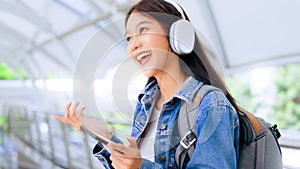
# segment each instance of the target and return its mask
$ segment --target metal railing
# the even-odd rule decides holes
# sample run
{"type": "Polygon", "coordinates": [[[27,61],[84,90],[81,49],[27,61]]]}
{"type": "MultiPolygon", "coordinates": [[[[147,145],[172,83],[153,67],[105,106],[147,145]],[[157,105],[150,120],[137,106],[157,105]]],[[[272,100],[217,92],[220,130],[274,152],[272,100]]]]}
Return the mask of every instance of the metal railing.
{"type": "MultiPolygon", "coordinates": [[[[78,131],[71,126],[59,122],[53,118],[55,113],[32,107],[12,105],[6,105],[2,112],[8,116],[8,129],[7,133],[11,141],[16,145],[18,154],[31,159],[33,163],[29,165],[33,168],[34,165],[36,168],[63,168],[86,169],[101,168],[101,164],[92,154],[92,149],[96,142],[85,134],[78,131]]],[[[123,125],[128,125],[125,121],[123,125]]],[[[108,123],[114,123],[113,120],[108,123]]],[[[19,165],[23,162],[19,162],[19,165]]]]}

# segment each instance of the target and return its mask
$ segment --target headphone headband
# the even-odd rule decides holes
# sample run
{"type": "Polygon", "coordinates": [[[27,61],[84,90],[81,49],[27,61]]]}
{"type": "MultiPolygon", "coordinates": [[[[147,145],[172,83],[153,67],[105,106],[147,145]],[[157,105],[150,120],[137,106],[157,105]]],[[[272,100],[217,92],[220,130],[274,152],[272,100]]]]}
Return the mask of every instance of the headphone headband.
{"type": "Polygon", "coordinates": [[[180,5],[178,3],[171,0],[163,0],[166,2],[170,4],[176,8],[179,13],[180,13],[182,18],[186,20],[186,18],[184,14],[184,12],[180,5]]]}

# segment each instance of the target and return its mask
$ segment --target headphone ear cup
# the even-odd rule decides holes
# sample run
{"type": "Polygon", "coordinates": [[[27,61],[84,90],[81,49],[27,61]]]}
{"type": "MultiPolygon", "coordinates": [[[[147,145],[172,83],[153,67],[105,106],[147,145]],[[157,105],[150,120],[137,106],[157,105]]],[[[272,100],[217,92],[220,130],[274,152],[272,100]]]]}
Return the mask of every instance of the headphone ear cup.
{"type": "Polygon", "coordinates": [[[191,53],[194,47],[195,35],[194,27],[193,26],[189,21],[182,19],[180,19],[172,24],[170,29],[169,36],[169,42],[171,47],[174,52],[178,54],[183,55],[191,53]]]}

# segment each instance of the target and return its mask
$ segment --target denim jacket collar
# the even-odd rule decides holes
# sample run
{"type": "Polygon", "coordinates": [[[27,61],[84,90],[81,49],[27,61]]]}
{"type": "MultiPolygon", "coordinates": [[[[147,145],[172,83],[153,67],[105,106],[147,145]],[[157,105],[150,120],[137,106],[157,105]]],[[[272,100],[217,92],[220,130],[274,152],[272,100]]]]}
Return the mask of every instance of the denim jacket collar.
{"type": "MultiPolygon", "coordinates": [[[[203,84],[203,82],[197,80],[191,76],[189,76],[189,77],[182,85],[177,92],[173,97],[176,97],[182,100],[183,100],[189,104],[191,103],[197,91],[203,84]]],[[[147,84],[147,85],[138,97],[139,102],[145,105],[146,104],[150,104],[155,98],[159,92],[159,87],[156,80],[154,80],[147,84]]]]}
{"type": "Polygon", "coordinates": [[[176,97],[183,100],[189,104],[192,102],[195,95],[198,90],[203,84],[203,82],[197,80],[191,76],[189,76],[189,77],[182,85],[178,91],[174,96],[175,97],[176,97]]]}
{"type": "Polygon", "coordinates": [[[152,80],[151,82],[147,84],[143,91],[139,94],[138,99],[139,102],[143,104],[147,104],[151,103],[158,93],[159,89],[159,87],[156,80],[152,80]]]}

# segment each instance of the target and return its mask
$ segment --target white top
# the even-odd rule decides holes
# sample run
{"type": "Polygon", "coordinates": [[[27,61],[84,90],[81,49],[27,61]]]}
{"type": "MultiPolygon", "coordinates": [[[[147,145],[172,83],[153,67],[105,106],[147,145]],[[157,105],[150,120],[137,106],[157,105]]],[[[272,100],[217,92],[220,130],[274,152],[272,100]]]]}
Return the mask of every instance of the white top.
{"type": "Polygon", "coordinates": [[[158,126],[158,121],[160,113],[161,112],[154,107],[150,118],[148,123],[148,127],[143,139],[141,140],[142,142],[140,147],[140,151],[142,158],[147,159],[153,162],[154,162],[154,155],[155,157],[154,150],[154,143],[156,134],[157,124],[158,126]]]}

